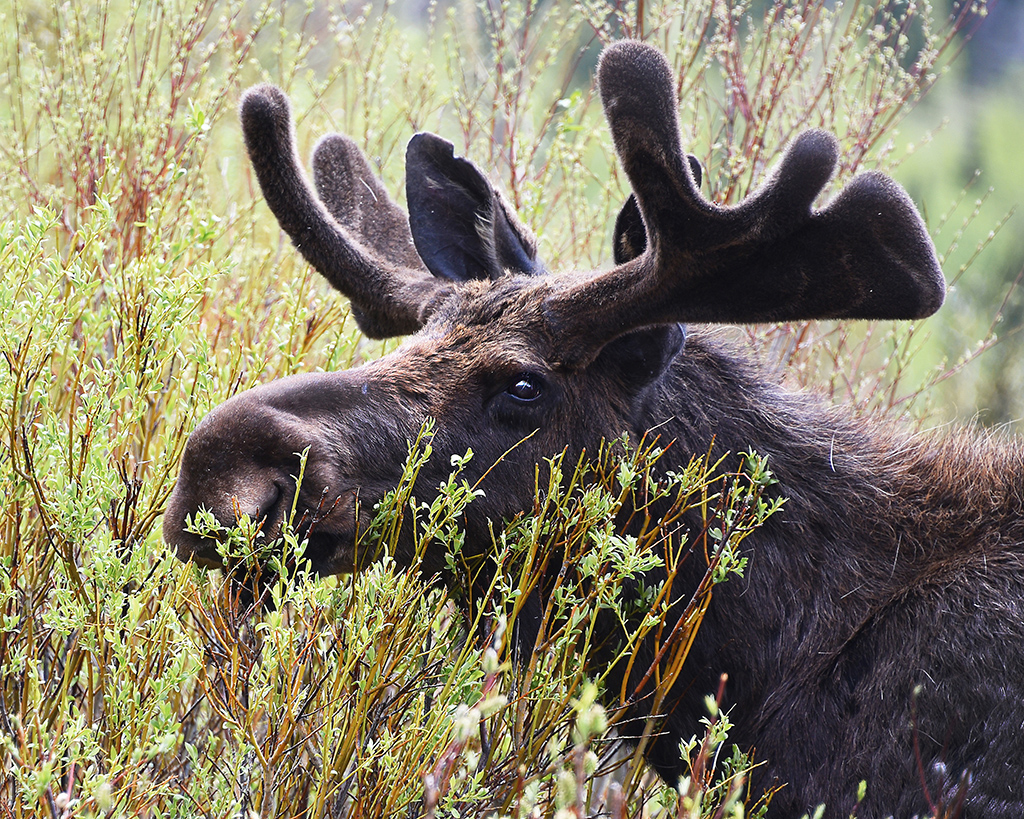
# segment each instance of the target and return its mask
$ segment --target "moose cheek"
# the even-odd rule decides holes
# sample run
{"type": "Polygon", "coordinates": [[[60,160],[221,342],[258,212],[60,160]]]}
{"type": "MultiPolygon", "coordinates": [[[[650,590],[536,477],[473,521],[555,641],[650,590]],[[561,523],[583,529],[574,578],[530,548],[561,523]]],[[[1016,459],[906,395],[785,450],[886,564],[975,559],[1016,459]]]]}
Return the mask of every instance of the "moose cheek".
{"type": "Polygon", "coordinates": [[[505,405],[493,407],[490,412],[491,419],[498,429],[521,437],[529,435],[542,427],[541,413],[525,411],[520,407],[509,407],[506,402],[500,402],[505,405]]]}

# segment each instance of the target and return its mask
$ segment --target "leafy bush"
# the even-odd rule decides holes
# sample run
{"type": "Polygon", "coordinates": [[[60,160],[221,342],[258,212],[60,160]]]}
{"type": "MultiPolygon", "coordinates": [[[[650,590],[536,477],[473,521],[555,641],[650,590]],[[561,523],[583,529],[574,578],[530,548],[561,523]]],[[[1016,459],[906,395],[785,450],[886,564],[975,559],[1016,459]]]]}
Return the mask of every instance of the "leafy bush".
{"type": "MultiPolygon", "coordinates": [[[[194,2],[50,4],[29,0],[2,18],[4,94],[0,100],[0,263],[3,540],[0,549],[0,729],[5,763],[0,802],[10,816],[446,815],[634,815],[757,816],[771,796],[745,792],[742,773],[755,761],[730,753],[727,720],[710,693],[707,726],[694,726],[691,774],[676,790],[656,782],[615,737],[648,737],[653,726],[622,725],[624,692],[608,690],[600,665],[588,664],[598,615],[624,606],[622,590],[656,562],[707,559],[708,577],[699,589],[641,588],[640,598],[656,613],[684,594],[690,612],[677,631],[659,638],[666,651],[651,678],[676,675],[715,583],[744,568],[738,545],[773,508],[761,495],[770,475],[754,455],[743,475],[722,474],[711,452],[660,483],[650,477],[660,452],[640,442],[608,448],[586,464],[553,463],[564,480],[537,487],[536,508],[496,529],[490,561],[462,561],[458,518],[476,490],[454,475],[437,508],[418,508],[407,481],[378,512],[377,529],[384,546],[400,515],[416,514],[423,548],[447,548],[457,582],[443,588],[383,558],[359,577],[304,584],[300,559],[270,585],[276,609],[253,617],[221,577],[178,564],[161,543],[158,525],[188,433],[210,408],[243,388],[294,372],[352,366],[390,348],[359,337],[343,303],[291,253],[255,193],[232,109],[242,87],[267,78],[294,99],[304,147],[328,129],[349,132],[373,156],[390,188],[398,192],[402,145],[416,129],[438,130],[499,178],[553,266],[596,266],[609,256],[606,230],[625,195],[589,77],[601,43],[639,33],[665,49],[678,72],[686,141],[707,167],[712,198],[731,203],[746,194],[799,129],[820,125],[836,131],[844,148],[840,182],[861,167],[885,167],[893,158],[892,129],[941,71],[970,9],[934,28],[929,5],[804,2],[765,7],[721,2],[611,5],[602,2],[429,5],[414,26],[398,25],[413,9],[194,2]],[[636,540],[616,536],[614,520],[624,501],[637,491],[664,493],[708,520],[703,532],[666,531],[667,521],[653,521],[636,540]],[[508,639],[523,601],[553,556],[568,557],[532,654],[514,659],[508,639]]],[[[914,327],[810,325],[749,332],[749,341],[804,383],[818,384],[863,409],[905,413],[921,389],[907,374],[917,344],[914,327]]],[[[422,441],[410,450],[409,477],[426,452],[422,441]]],[[[615,656],[629,663],[638,633],[615,656]]],[[[654,616],[641,621],[641,633],[661,628],[654,616]]]]}

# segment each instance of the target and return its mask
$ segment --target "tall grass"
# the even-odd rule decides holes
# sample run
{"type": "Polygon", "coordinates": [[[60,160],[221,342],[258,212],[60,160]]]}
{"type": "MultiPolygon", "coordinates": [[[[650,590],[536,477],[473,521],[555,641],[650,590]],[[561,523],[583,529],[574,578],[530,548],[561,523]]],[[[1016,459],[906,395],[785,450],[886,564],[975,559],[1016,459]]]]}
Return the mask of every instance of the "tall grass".
{"type": "MultiPolygon", "coordinates": [[[[627,192],[596,105],[590,72],[602,43],[637,33],[663,47],[677,69],[686,141],[708,171],[710,195],[726,203],[743,197],[799,129],[821,125],[837,132],[844,150],[839,183],[861,167],[889,167],[898,157],[892,129],[942,72],[973,12],[966,7],[938,23],[929,5],[804,2],[760,8],[729,2],[541,5],[533,2],[429,4],[412,26],[398,24],[414,10],[394,7],[113,0],[93,4],[18,2],[2,19],[0,122],[0,354],[2,541],[0,545],[0,816],[592,815],[737,816],[761,813],[771,795],[747,793],[743,773],[754,763],[728,748],[728,721],[710,691],[708,724],[694,727],[690,774],[677,789],[659,784],[615,737],[649,738],[653,726],[625,723],[624,694],[608,689],[602,666],[590,661],[601,615],[623,604],[622,587],[651,566],[707,557],[708,579],[698,590],[651,588],[643,599],[654,613],[685,593],[690,613],[650,676],[664,682],[677,674],[714,584],[745,568],[737,547],[771,510],[761,495],[770,478],[755,458],[743,475],[722,474],[714,456],[696,457],[685,472],[655,485],[648,480],[657,449],[606,450],[589,463],[553,465],[563,480],[537,486],[536,508],[495,531],[489,562],[460,563],[459,512],[474,496],[455,476],[435,509],[414,509],[408,480],[378,512],[383,543],[400,515],[417,514],[422,548],[446,549],[459,582],[442,588],[383,559],[360,576],[312,583],[299,576],[272,585],[276,611],[258,617],[241,609],[221,577],[178,564],[160,543],[159,522],[187,435],[210,408],[243,388],[294,372],[349,367],[389,349],[358,336],[344,303],[299,262],[258,200],[232,111],[241,88],[262,79],[281,84],[294,100],[303,148],[327,130],[346,130],[365,147],[392,190],[400,191],[402,146],[415,129],[435,129],[492,172],[532,228],[551,267],[600,264],[609,258],[608,226],[627,192]],[[642,487],[704,511],[706,530],[664,537],[655,525],[633,541],[615,535],[616,512],[642,487]],[[522,601],[553,554],[578,555],[578,571],[561,576],[533,653],[513,659],[510,637],[522,601]]],[[[922,384],[908,374],[917,341],[914,328],[805,326],[750,331],[749,341],[793,374],[867,410],[908,411],[922,384]]],[[[408,476],[426,452],[411,441],[408,476]]],[[[640,632],[617,649],[626,663],[640,632]]],[[[640,633],[661,627],[655,616],[641,622],[640,633]]]]}

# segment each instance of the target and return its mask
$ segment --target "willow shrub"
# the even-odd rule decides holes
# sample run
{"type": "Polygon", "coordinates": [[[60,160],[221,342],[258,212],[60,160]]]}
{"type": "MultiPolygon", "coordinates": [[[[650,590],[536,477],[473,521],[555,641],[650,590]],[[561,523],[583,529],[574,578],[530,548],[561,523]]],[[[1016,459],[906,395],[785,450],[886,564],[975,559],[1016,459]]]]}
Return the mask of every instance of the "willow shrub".
{"type": "MultiPolygon", "coordinates": [[[[395,7],[116,0],[60,4],[26,0],[0,16],[0,313],[0,496],[0,739],[4,763],[0,800],[4,816],[587,815],[740,816],[762,812],[767,797],[744,789],[749,761],[728,746],[729,719],[709,691],[709,715],[688,746],[693,773],[674,789],[647,775],[639,755],[616,745],[622,692],[607,690],[601,667],[589,662],[596,612],[643,602],[650,611],[621,647],[623,661],[671,600],[687,600],[687,618],[666,649],[662,681],[676,674],[715,584],[744,569],[739,543],[773,508],[762,496],[771,474],[753,453],[743,474],[722,474],[712,446],[679,474],[652,478],[660,453],[641,442],[619,442],[574,465],[551,453],[553,482],[537,486],[536,506],[513,521],[495,521],[489,561],[466,561],[458,516],[481,488],[463,484],[458,463],[436,506],[418,507],[411,480],[429,448],[429,431],[411,447],[406,480],[376,513],[381,559],[359,576],[319,582],[303,577],[300,543],[290,542],[269,614],[247,612],[222,576],[178,564],[161,543],[159,522],[187,435],[211,407],[247,386],[299,371],[350,367],[389,348],[360,338],[341,299],[299,262],[258,200],[232,109],[243,86],[265,79],[281,85],[294,99],[303,149],[326,130],[344,130],[365,146],[392,190],[399,191],[403,144],[417,128],[441,132],[493,174],[538,236],[551,266],[598,265],[610,256],[607,229],[626,192],[596,101],[590,73],[601,44],[625,35],[643,36],[664,48],[677,70],[686,145],[706,166],[711,197],[733,203],[752,188],[798,129],[824,125],[843,145],[839,183],[861,167],[889,167],[898,159],[892,129],[942,70],[975,6],[939,22],[928,4],[792,2],[761,9],[745,3],[491,3],[395,7]],[[509,639],[524,597],[558,555],[577,568],[554,590],[536,650],[513,658],[509,639]],[[613,523],[620,506],[641,489],[701,514],[703,531],[678,531],[656,520],[637,538],[620,538],[613,523]],[[395,568],[386,549],[401,517],[414,516],[422,548],[448,550],[453,583],[395,568]],[[708,576],[699,589],[644,588],[640,600],[621,591],[655,564],[672,568],[685,558],[710,561],[708,576]]],[[[803,325],[749,334],[751,343],[786,365],[797,381],[819,384],[867,411],[905,412],[922,388],[909,367],[916,345],[913,326],[803,325]]],[[[250,528],[230,548],[265,547],[250,528]]],[[[628,726],[643,744],[653,726],[628,726]]]]}

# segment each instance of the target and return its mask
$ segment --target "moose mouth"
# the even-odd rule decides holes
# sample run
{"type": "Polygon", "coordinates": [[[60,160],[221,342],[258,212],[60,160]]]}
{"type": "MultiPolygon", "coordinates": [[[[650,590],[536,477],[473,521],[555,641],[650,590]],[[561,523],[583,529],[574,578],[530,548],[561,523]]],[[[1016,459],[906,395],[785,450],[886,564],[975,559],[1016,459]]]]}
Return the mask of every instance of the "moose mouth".
{"type": "MultiPolygon", "coordinates": [[[[237,579],[247,576],[273,578],[278,574],[271,564],[281,567],[289,574],[305,564],[314,575],[327,576],[353,572],[357,567],[357,490],[351,489],[339,494],[332,504],[319,503],[315,509],[297,509],[289,537],[284,536],[286,518],[291,516],[291,500],[285,493],[276,498],[266,514],[255,513],[243,524],[235,513],[230,516],[231,524],[221,523],[226,516],[214,515],[220,525],[205,530],[197,525],[190,526],[175,513],[173,499],[165,523],[165,537],[179,559],[205,568],[220,569],[237,579]],[[295,552],[294,544],[301,544],[301,552],[295,552]],[[243,534],[245,526],[253,528],[243,534]]],[[[231,507],[237,509],[237,501],[231,507]]]]}

